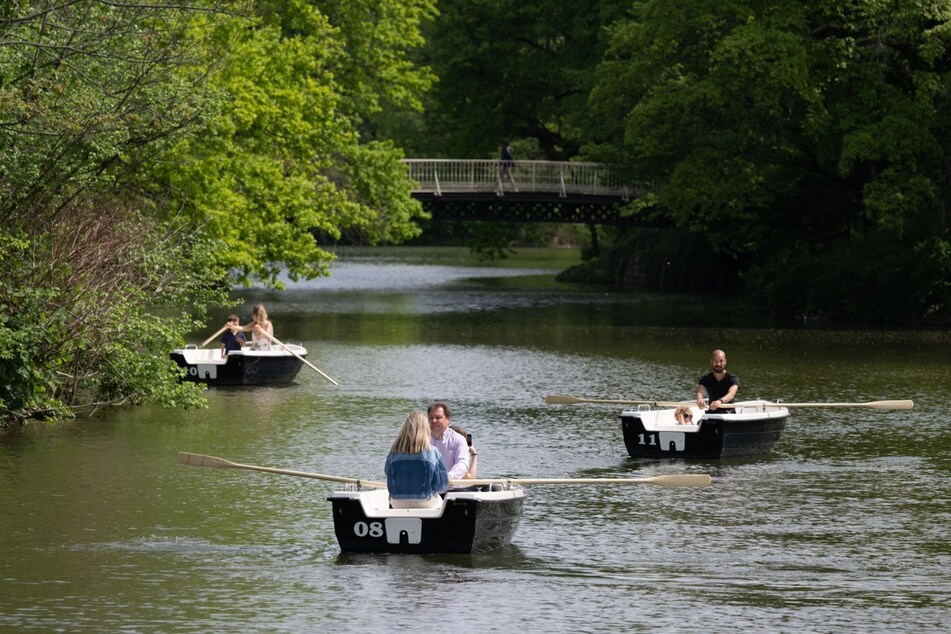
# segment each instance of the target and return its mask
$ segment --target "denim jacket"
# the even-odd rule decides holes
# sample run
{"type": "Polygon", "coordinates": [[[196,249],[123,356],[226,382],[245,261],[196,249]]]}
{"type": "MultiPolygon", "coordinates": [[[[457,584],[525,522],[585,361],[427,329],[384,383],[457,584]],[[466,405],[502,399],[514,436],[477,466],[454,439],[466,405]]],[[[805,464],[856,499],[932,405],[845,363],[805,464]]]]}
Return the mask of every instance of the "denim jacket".
{"type": "Polygon", "coordinates": [[[448,475],[439,452],[431,448],[421,453],[411,454],[390,452],[386,459],[385,470],[387,477],[387,485],[390,497],[396,499],[427,499],[438,493],[445,492],[448,488],[448,475]]]}

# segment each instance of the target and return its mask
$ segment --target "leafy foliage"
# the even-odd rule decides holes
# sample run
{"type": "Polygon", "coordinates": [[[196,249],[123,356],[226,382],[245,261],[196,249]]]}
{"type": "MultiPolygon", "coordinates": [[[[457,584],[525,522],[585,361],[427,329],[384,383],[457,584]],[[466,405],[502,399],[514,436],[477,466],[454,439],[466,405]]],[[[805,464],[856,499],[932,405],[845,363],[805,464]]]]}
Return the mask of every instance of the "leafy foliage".
{"type": "Polygon", "coordinates": [[[605,27],[621,15],[630,2],[614,0],[581,3],[552,0],[521,2],[514,0],[470,0],[466,2],[439,2],[439,16],[423,31],[428,41],[423,51],[425,61],[439,77],[428,104],[429,111],[423,128],[427,138],[415,140],[421,150],[435,150],[453,158],[482,158],[496,155],[501,140],[534,139],[542,152],[541,158],[560,160],[576,155],[583,141],[582,130],[586,115],[586,101],[594,79],[593,70],[607,44],[605,27]]]}
{"type": "Polygon", "coordinates": [[[178,406],[200,406],[200,387],[179,381],[180,373],[167,356],[201,321],[210,306],[227,305],[232,273],[245,282],[256,276],[275,286],[282,269],[293,277],[321,275],[329,255],[317,247],[313,234],[338,236],[346,230],[368,242],[399,241],[416,234],[420,207],[408,196],[410,184],[393,143],[360,139],[364,118],[388,104],[414,108],[432,76],[408,62],[406,51],[419,43],[418,22],[433,12],[430,0],[323,3],[301,0],[196,0],[185,3],[139,3],[123,0],[26,0],[0,6],[0,256],[0,418],[4,422],[34,417],[59,417],[109,404],[146,402],[178,406]]]}
{"type": "Polygon", "coordinates": [[[946,3],[915,1],[889,3],[779,2],[745,1],[715,4],[692,0],[639,2],[631,19],[617,23],[590,102],[602,124],[595,130],[605,141],[587,146],[589,157],[617,164],[629,177],[654,181],[658,206],[682,228],[704,234],[715,251],[734,257],[755,280],[753,288],[790,311],[809,311],[819,305],[836,317],[914,316],[949,308],[945,265],[928,274],[917,269],[918,258],[941,262],[948,243],[949,151],[951,44],[951,12],[946,3]],[[918,304],[904,291],[907,279],[917,270],[916,281],[936,303],[918,304]],[[891,307],[869,305],[867,294],[871,284],[884,289],[891,307]],[[808,263],[824,263],[825,275],[808,263]]]}
{"type": "Polygon", "coordinates": [[[213,78],[213,86],[225,96],[220,108],[201,133],[182,141],[158,175],[174,202],[167,206],[202,228],[223,247],[214,253],[214,267],[234,272],[245,284],[256,278],[280,288],[279,273],[286,272],[292,280],[323,275],[332,256],[315,242],[314,234],[334,240],[346,233],[351,240],[369,243],[400,242],[419,233],[413,219],[424,216],[420,205],[410,197],[411,184],[401,163],[402,153],[389,141],[361,141],[360,124],[366,116],[379,109],[381,101],[418,105],[418,92],[431,81],[427,72],[411,67],[404,57],[404,49],[419,42],[418,21],[430,12],[428,1],[402,2],[383,0],[340,4],[287,0],[261,3],[256,19],[229,23],[218,35],[232,51],[222,69],[213,78]]]}

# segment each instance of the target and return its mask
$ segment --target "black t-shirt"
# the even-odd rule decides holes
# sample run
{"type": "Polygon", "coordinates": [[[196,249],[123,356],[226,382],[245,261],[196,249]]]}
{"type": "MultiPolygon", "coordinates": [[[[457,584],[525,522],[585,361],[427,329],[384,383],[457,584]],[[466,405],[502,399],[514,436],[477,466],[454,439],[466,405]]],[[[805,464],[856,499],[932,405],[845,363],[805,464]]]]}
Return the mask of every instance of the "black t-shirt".
{"type": "Polygon", "coordinates": [[[221,339],[221,343],[225,346],[225,351],[228,352],[242,349],[242,345],[245,340],[243,333],[237,333],[237,335],[233,333],[230,330],[225,332],[221,339]]]}
{"type": "Polygon", "coordinates": [[[740,384],[737,376],[725,371],[723,379],[718,381],[714,376],[713,372],[709,372],[700,379],[699,384],[707,389],[708,397],[708,403],[713,401],[722,399],[728,392],[731,386],[740,384]]]}

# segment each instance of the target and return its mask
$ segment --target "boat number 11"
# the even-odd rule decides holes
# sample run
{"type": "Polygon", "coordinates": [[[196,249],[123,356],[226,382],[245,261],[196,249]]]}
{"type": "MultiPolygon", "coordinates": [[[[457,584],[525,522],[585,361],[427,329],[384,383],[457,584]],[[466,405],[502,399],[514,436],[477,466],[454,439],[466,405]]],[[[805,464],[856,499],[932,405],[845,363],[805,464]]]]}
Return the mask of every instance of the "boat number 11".
{"type": "Polygon", "coordinates": [[[367,536],[374,537],[382,537],[384,533],[383,523],[379,522],[371,522],[369,523],[361,521],[355,523],[353,528],[355,535],[362,538],[367,536]]]}
{"type": "Polygon", "coordinates": [[[655,434],[646,434],[648,442],[645,442],[645,434],[641,433],[643,434],[638,434],[639,442],[640,445],[644,445],[648,444],[652,446],[657,446],[657,438],[655,434]]]}

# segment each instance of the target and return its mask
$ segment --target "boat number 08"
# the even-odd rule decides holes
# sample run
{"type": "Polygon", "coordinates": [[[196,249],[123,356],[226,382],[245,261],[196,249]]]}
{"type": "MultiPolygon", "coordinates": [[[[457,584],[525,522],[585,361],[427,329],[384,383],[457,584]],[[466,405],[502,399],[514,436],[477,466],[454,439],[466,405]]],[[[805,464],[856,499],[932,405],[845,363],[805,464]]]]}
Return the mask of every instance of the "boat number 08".
{"type": "Polygon", "coordinates": [[[379,522],[368,522],[359,521],[354,524],[353,529],[356,536],[361,537],[365,537],[369,535],[371,537],[382,537],[384,533],[383,523],[379,522]]]}

